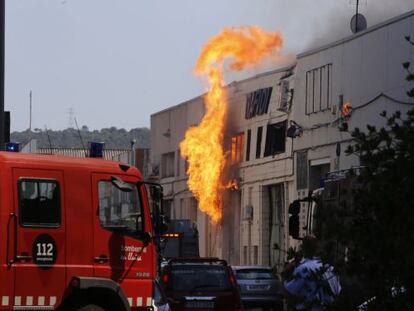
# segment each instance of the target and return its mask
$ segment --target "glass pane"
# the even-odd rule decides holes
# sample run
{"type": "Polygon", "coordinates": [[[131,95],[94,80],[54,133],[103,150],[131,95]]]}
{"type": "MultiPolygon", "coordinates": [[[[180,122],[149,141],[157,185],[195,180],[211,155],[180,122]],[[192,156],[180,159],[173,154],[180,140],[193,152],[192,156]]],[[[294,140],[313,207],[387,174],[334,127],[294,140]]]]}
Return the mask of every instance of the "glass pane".
{"type": "Polygon", "coordinates": [[[101,225],[106,228],[122,230],[123,231],[133,233],[143,230],[143,216],[137,187],[133,185],[133,191],[127,192],[122,191],[116,187],[109,181],[100,181],[98,185],[99,189],[99,216],[101,225]]]}
{"type": "Polygon", "coordinates": [[[198,290],[207,291],[226,290],[231,288],[231,286],[227,272],[224,267],[216,266],[177,266],[172,269],[170,282],[168,283],[168,287],[177,291],[191,291],[198,290]]]}
{"type": "Polygon", "coordinates": [[[237,279],[270,279],[275,278],[270,270],[262,269],[261,270],[257,269],[246,269],[242,270],[238,270],[236,274],[237,279]]]}
{"type": "Polygon", "coordinates": [[[306,74],[306,109],[305,113],[308,114],[313,113],[313,98],[314,100],[313,87],[313,73],[312,71],[308,71],[306,74]]]}
{"type": "Polygon", "coordinates": [[[21,214],[21,221],[22,225],[37,226],[60,226],[60,199],[59,186],[56,181],[32,180],[21,180],[19,183],[19,202],[21,214]]]}

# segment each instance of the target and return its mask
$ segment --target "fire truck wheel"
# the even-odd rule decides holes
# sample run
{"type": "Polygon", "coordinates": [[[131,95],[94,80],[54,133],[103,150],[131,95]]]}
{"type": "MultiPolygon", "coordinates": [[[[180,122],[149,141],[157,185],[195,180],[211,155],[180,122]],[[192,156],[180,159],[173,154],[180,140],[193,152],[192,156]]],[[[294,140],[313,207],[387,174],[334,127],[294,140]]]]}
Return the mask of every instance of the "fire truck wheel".
{"type": "Polygon", "coordinates": [[[97,305],[93,304],[89,304],[85,305],[77,309],[76,311],[106,311],[105,309],[97,305]]]}

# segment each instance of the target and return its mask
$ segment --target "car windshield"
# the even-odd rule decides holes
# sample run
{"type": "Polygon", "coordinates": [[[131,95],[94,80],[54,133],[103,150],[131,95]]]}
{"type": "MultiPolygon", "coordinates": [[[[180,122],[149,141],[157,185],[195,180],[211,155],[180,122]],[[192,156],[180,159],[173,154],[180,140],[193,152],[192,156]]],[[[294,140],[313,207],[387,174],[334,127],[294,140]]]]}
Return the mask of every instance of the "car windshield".
{"type": "Polygon", "coordinates": [[[199,291],[222,291],[231,289],[231,285],[229,281],[229,277],[224,266],[203,265],[192,265],[186,266],[182,265],[178,265],[172,267],[168,288],[177,291],[186,291],[190,292],[199,291]]]}
{"type": "Polygon", "coordinates": [[[272,279],[276,277],[273,275],[271,270],[265,269],[242,269],[236,271],[236,275],[237,279],[272,279]]]}

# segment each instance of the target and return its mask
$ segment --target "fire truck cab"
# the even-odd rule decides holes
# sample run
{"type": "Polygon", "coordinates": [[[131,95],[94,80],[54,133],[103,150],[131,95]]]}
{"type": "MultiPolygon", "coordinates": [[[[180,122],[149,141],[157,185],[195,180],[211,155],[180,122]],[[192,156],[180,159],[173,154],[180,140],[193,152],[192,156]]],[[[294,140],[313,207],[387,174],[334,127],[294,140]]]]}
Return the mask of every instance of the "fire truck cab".
{"type": "Polygon", "coordinates": [[[153,306],[153,292],[156,273],[156,246],[153,238],[154,226],[146,187],[137,168],[116,162],[99,159],[35,155],[6,152],[0,152],[0,310],[144,310],[153,306]]]}

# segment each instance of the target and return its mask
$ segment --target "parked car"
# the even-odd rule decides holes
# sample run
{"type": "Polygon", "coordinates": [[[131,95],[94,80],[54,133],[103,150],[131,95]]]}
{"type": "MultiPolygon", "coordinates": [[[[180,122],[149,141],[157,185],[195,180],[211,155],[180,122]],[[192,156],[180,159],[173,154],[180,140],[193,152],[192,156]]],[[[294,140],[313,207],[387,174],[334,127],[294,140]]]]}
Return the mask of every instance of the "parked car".
{"type": "Polygon", "coordinates": [[[221,260],[217,258],[181,258],[179,259],[171,259],[164,268],[162,274],[162,280],[164,289],[173,311],[190,310],[220,310],[224,311],[241,310],[242,306],[239,290],[232,270],[225,260],[221,260]]]}
{"type": "Polygon", "coordinates": [[[233,266],[233,270],[235,274],[240,290],[242,302],[245,307],[260,307],[266,309],[283,310],[283,300],[281,280],[277,275],[275,275],[270,267],[252,266],[233,266]]]}

